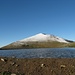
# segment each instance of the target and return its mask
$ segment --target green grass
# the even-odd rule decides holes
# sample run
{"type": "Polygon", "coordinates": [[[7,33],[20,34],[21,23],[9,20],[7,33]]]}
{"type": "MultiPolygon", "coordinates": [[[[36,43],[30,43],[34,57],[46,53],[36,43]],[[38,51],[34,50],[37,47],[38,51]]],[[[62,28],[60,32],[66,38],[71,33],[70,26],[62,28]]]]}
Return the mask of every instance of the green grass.
{"type": "Polygon", "coordinates": [[[75,42],[74,43],[70,43],[66,46],[69,47],[75,47],[75,42]]]}
{"type": "Polygon", "coordinates": [[[22,49],[29,48],[61,48],[66,46],[66,44],[65,43],[55,42],[39,42],[41,43],[37,42],[28,42],[30,43],[23,44],[16,46],[12,44],[6,46],[1,49],[21,49],[24,48],[22,49]]]}

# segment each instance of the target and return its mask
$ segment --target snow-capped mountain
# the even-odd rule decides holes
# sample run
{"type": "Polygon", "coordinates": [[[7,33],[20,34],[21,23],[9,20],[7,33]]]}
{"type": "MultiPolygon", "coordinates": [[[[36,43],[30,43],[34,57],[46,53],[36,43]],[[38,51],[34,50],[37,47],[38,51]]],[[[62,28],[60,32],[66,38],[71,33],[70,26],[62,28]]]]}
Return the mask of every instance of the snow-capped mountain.
{"type": "Polygon", "coordinates": [[[62,38],[60,38],[56,36],[47,34],[42,33],[38,33],[40,34],[37,34],[33,36],[23,39],[17,42],[47,42],[54,41],[58,42],[69,43],[69,42],[62,38]]]}
{"type": "Polygon", "coordinates": [[[16,49],[23,48],[39,48],[44,47],[42,48],[47,47],[45,48],[50,47],[50,48],[53,47],[51,48],[57,47],[61,47],[66,46],[63,44],[68,44],[69,43],[74,41],[72,41],[61,38],[57,36],[52,35],[48,34],[40,33],[38,34],[37,34],[33,36],[20,40],[10,44],[6,46],[2,47],[2,49],[13,49],[18,48],[16,49]]]}

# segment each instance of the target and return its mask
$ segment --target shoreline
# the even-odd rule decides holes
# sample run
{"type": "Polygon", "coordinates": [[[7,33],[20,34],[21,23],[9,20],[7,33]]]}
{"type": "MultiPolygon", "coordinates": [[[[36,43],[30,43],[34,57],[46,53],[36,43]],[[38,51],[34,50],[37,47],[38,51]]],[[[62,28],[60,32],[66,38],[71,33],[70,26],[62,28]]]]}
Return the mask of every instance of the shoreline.
{"type": "Polygon", "coordinates": [[[13,58],[7,57],[0,57],[0,75],[5,72],[9,72],[12,73],[7,75],[9,75],[13,74],[18,75],[75,75],[75,58],[19,58],[11,57],[13,58]]]}

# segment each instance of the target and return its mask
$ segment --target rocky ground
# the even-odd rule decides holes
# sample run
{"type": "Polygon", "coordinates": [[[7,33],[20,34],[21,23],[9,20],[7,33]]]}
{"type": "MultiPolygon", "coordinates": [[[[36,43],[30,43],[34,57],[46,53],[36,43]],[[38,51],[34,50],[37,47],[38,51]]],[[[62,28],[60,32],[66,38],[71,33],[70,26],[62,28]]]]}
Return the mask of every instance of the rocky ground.
{"type": "Polygon", "coordinates": [[[27,58],[23,59],[12,57],[13,58],[0,57],[0,75],[75,75],[75,58],[37,58],[25,59],[27,58]]]}

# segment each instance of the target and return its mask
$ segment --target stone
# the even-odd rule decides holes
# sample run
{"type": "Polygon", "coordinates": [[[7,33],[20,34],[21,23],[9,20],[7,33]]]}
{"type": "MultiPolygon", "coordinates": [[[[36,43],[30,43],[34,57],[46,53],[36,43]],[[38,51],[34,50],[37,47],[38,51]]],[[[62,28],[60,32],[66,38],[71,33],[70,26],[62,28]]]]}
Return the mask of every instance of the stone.
{"type": "Polygon", "coordinates": [[[46,64],[41,64],[41,67],[44,67],[45,65],[46,64]]]}
{"type": "Polygon", "coordinates": [[[15,66],[17,67],[20,66],[16,64],[15,66]]]}
{"type": "Polygon", "coordinates": [[[2,57],[1,60],[1,61],[5,61],[2,57]]]}
{"type": "Polygon", "coordinates": [[[13,59],[17,57],[13,56],[12,56],[13,59]]]}
{"type": "Polygon", "coordinates": [[[7,60],[8,59],[1,58],[1,61],[6,62],[7,60]]]}
{"type": "Polygon", "coordinates": [[[11,62],[11,64],[12,66],[16,64],[15,62],[11,62]]]}
{"type": "Polygon", "coordinates": [[[10,74],[13,75],[17,75],[15,74],[10,74]]]}
{"type": "Polygon", "coordinates": [[[53,70],[50,71],[53,72],[53,70]]]}
{"type": "Polygon", "coordinates": [[[59,66],[62,68],[63,68],[67,67],[64,65],[59,66]]]}

